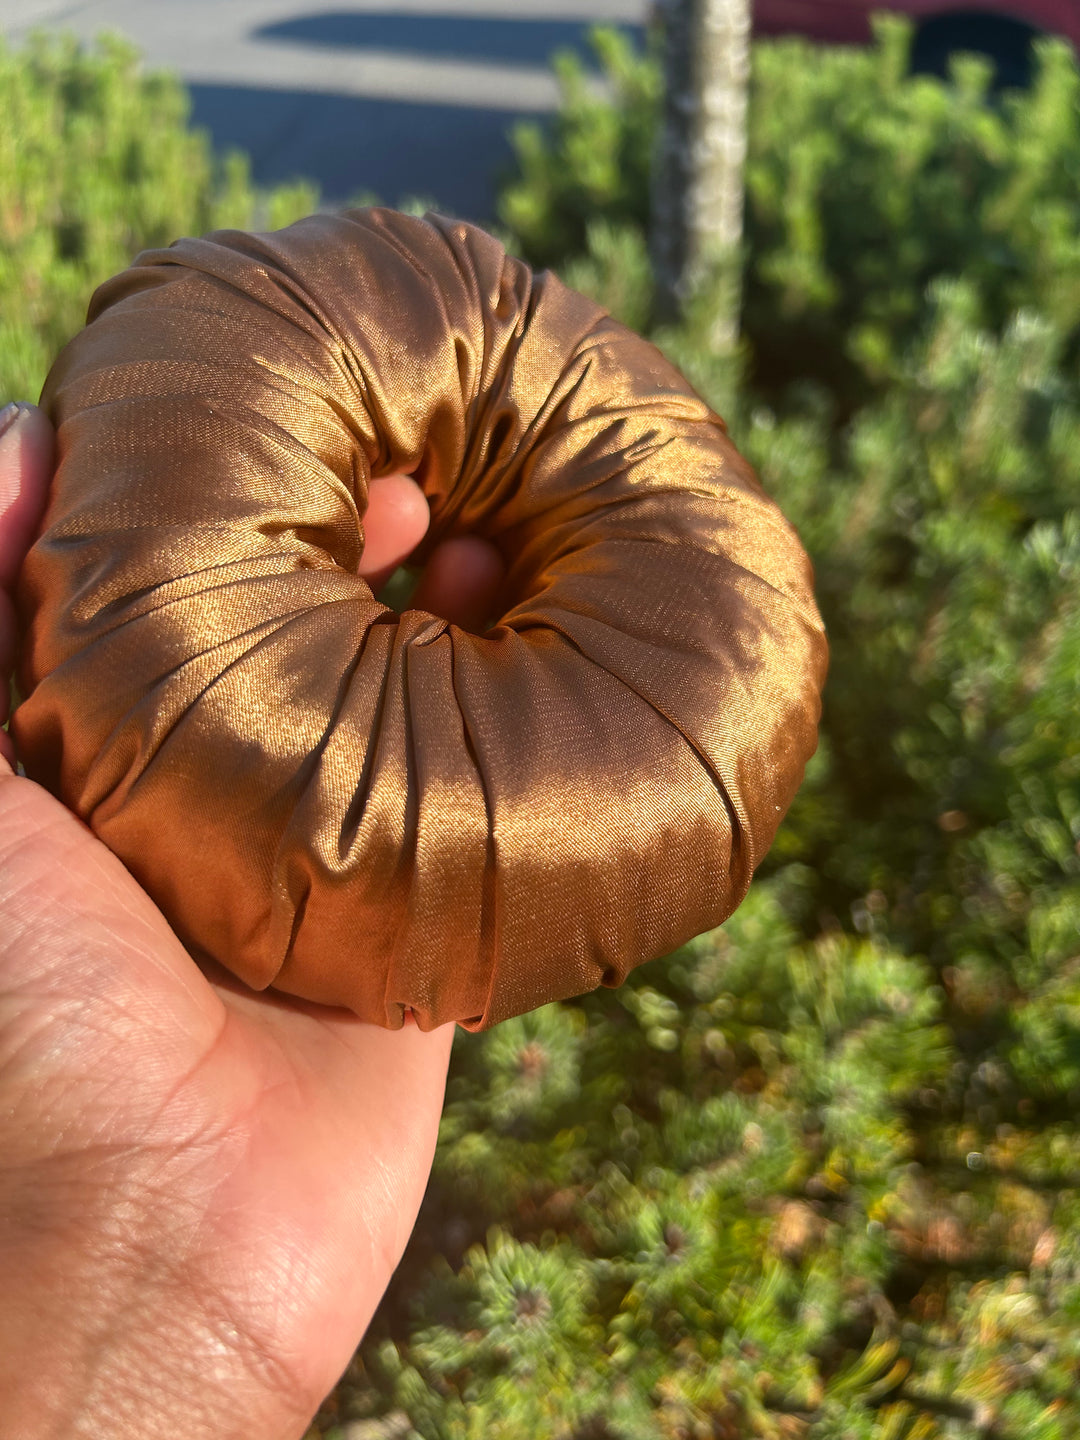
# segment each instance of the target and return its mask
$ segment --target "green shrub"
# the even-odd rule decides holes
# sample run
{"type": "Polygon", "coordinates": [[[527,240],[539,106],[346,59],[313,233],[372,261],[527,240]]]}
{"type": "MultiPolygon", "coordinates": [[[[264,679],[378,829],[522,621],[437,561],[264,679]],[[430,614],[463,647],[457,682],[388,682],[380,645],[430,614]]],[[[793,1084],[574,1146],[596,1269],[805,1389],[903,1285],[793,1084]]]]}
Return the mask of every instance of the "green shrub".
{"type": "Polygon", "coordinates": [[[97,285],[128,265],[138,251],[220,227],[281,226],[311,211],[318,204],[318,188],[302,182],[259,197],[250,183],[248,159],[236,152],[217,160],[205,135],[188,130],[189,98],[180,84],[168,75],[142,73],[135,49],[117,37],[106,37],[88,51],[69,36],[37,34],[18,50],[0,44],[0,107],[8,140],[0,149],[0,404],[12,398],[36,398],[56,352],[83,325],[89,296],[97,285]]]}
{"type": "MultiPolygon", "coordinates": [[[[801,39],[761,42],[754,46],[750,101],[743,320],[749,381],[775,405],[810,381],[844,417],[857,404],[889,387],[907,346],[923,329],[925,287],[938,276],[962,278],[974,289],[977,323],[996,331],[1019,306],[1030,306],[1053,315],[1066,334],[1080,323],[1080,79],[1071,49],[1063,41],[1040,41],[1032,89],[1028,93],[1006,92],[999,106],[986,102],[991,66],[974,56],[957,60],[952,84],[907,75],[910,26],[897,16],[879,16],[875,48],[824,48],[801,39]]],[[[589,91],[582,62],[569,55],[560,62],[564,102],[549,133],[532,124],[517,130],[519,172],[503,192],[499,214],[508,239],[531,263],[556,267],[594,265],[595,286],[617,309],[625,283],[617,258],[641,239],[649,222],[647,172],[658,108],[658,66],[612,32],[597,47],[614,97],[606,103],[589,91]],[[613,247],[611,229],[631,232],[613,247]]]]}
{"type": "Polygon", "coordinates": [[[520,122],[513,131],[518,173],[502,189],[498,206],[501,221],[532,265],[556,265],[583,251],[587,228],[600,217],[611,224],[644,227],[647,222],[652,141],[662,85],[656,65],[640,55],[619,31],[596,29],[591,36],[612,97],[597,96],[581,59],[569,52],[554,61],[563,96],[552,134],[536,122],[520,122]]]}

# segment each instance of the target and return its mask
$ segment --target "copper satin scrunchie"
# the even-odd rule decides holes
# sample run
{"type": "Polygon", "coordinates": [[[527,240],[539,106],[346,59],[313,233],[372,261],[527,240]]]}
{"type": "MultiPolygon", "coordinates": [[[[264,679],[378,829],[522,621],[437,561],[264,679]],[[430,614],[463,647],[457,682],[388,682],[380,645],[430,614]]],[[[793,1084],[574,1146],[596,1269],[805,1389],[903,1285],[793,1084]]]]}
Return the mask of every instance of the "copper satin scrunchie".
{"type": "Polygon", "coordinates": [[[44,531],[25,564],[20,601],[27,628],[16,736],[26,767],[81,815],[151,894],[190,949],[213,956],[250,984],[351,1008],[364,1019],[396,1029],[411,1005],[423,1030],[454,1020],[475,1031],[544,1003],[622,981],[631,969],[725,919],[740,901],[798,786],[814,745],[827,652],[805,552],[712,413],[657,350],[550,275],[535,275],[476,227],[369,209],[308,219],[272,235],[225,232],[146,253],[94,295],[88,325],[53,366],[42,400],[59,429],[60,461],[44,531]],[[421,611],[390,612],[357,574],[370,476],[412,471],[433,507],[427,549],[452,534],[477,533],[496,543],[509,564],[502,621],[478,636],[421,611]]]}

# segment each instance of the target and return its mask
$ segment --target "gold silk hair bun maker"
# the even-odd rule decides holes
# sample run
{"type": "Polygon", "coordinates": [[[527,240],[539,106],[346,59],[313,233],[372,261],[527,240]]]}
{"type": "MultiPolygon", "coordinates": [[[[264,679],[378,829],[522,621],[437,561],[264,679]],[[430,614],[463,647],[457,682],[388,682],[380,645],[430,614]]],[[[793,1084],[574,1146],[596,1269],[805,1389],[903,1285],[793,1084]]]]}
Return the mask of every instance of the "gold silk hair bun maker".
{"type": "Polygon", "coordinates": [[[56,359],[41,400],[58,430],[59,461],[42,532],[25,563],[19,595],[24,641],[14,734],[27,771],[72,807],[145,887],[194,956],[211,956],[249,984],[351,1009],[364,1020],[397,1029],[410,1006],[424,1031],[454,1020],[471,1030],[607,985],[725,919],[742,900],[815,751],[828,648],[800,540],[729,440],[724,424],[657,350],[549,273],[534,273],[482,230],[453,220],[369,209],[310,217],[274,234],[223,231],[144,253],[94,294],[86,327],[56,359]],[[508,569],[497,624],[475,635],[421,610],[391,611],[358,575],[370,478],[410,472],[429,500],[433,521],[418,558],[452,535],[479,534],[499,548],[508,569]]]}

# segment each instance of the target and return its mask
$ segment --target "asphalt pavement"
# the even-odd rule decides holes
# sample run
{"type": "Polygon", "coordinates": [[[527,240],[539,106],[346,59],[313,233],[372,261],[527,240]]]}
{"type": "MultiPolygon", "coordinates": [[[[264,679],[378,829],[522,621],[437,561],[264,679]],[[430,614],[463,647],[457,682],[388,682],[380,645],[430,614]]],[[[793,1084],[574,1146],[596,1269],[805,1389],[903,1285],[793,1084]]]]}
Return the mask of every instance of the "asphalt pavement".
{"type": "Polygon", "coordinates": [[[219,149],[236,145],[251,154],[255,179],[265,185],[304,176],[316,180],[331,205],[367,193],[388,204],[419,197],[452,214],[482,222],[493,219],[496,179],[511,157],[508,133],[516,119],[549,116],[559,98],[548,60],[555,50],[572,47],[588,57],[587,32],[593,23],[618,23],[640,42],[649,0],[410,0],[379,4],[367,0],[128,0],[0,0],[0,34],[16,45],[34,28],[68,30],[87,42],[105,31],[119,32],[138,45],[149,68],[167,68],[180,75],[192,92],[193,123],[207,127],[219,149]]]}

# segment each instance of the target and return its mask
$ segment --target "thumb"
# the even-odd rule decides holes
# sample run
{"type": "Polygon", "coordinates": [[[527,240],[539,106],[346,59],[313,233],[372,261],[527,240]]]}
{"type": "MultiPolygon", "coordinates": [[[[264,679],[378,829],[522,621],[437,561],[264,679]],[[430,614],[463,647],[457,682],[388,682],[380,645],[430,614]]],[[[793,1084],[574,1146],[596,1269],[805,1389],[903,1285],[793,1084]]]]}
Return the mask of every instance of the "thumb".
{"type": "Polygon", "coordinates": [[[54,444],[52,428],[42,410],[25,403],[14,403],[0,412],[0,589],[10,592],[41,517],[51,476],[54,444]]]}
{"type": "MultiPolygon", "coordinates": [[[[34,406],[17,402],[0,411],[0,725],[6,724],[10,708],[9,675],[14,662],[17,632],[12,594],[22,561],[39,524],[51,476],[53,456],[53,430],[44,414],[34,406]]],[[[0,772],[15,765],[14,747],[6,730],[0,730],[0,772]]]]}

